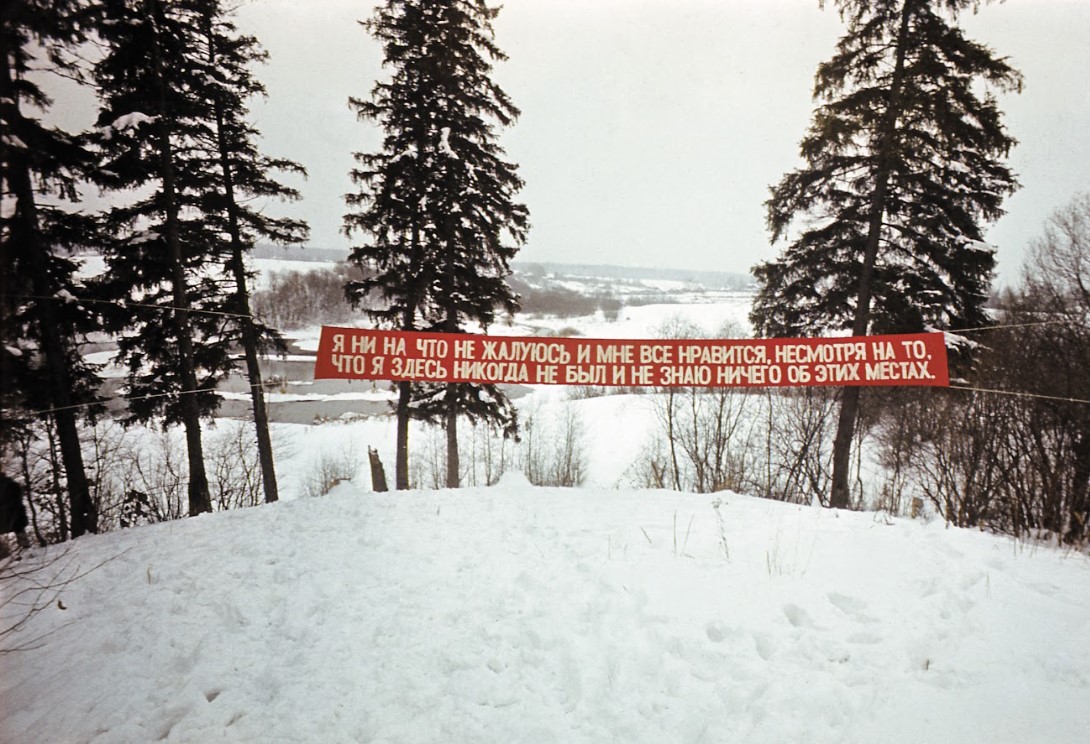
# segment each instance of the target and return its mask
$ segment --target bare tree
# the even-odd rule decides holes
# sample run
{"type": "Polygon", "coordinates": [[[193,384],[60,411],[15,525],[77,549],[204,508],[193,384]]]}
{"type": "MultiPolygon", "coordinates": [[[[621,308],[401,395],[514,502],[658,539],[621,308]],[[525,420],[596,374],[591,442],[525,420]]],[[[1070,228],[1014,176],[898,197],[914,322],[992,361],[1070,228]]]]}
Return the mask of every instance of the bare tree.
{"type": "Polygon", "coordinates": [[[1085,373],[1090,364],[1090,196],[1079,196],[1049,219],[1041,238],[1033,243],[1021,287],[998,298],[996,326],[972,333],[979,359],[970,376],[976,390],[929,391],[903,395],[884,410],[882,443],[884,460],[908,471],[908,490],[932,501],[949,522],[964,526],[980,526],[1022,537],[1058,539],[1070,544],[1084,544],[1090,537],[1090,402],[1090,381],[1085,373]]]}
{"type": "MultiPolygon", "coordinates": [[[[224,510],[254,506],[262,503],[263,487],[263,470],[260,462],[258,442],[250,428],[239,422],[229,421],[218,423],[215,433],[208,437],[209,479],[214,508],[224,510]]],[[[273,446],[270,438],[269,447],[273,446]]]]}
{"type": "Polygon", "coordinates": [[[580,485],[585,478],[587,465],[585,450],[585,429],[576,407],[569,401],[551,416],[545,416],[537,405],[523,412],[521,451],[523,472],[532,484],[541,486],[572,487],[580,485]]]}
{"type": "Polygon", "coordinates": [[[833,392],[825,388],[805,388],[797,390],[768,390],[763,397],[764,409],[759,432],[764,443],[764,468],[752,468],[755,476],[752,484],[756,492],[768,498],[799,503],[815,502],[828,505],[831,472],[833,409],[836,399],[833,392]]]}

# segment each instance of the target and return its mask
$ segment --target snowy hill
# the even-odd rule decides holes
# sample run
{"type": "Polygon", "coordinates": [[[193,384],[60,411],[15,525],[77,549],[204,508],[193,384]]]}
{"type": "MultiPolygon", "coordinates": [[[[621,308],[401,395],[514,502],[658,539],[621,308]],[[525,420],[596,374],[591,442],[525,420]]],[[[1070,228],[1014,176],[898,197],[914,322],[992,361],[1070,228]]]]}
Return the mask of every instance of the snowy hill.
{"type": "MultiPolygon", "coordinates": [[[[507,475],[495,488],[372,494],[343,483],[329,495],[117,532],[35,551],[20,570],[44,564],[39,582],[59,570],[84,571],[4,643],[27,648],[0,655],[0,740],[14,744],[77,742],[534,742],[1072,742],[1084,740],[1090,716],[1090,561],[1081,556],[927,522],[802,507],[729,494],[698,496],[668,492],[538,489],[507,475]]],[[[8,601],[4,628],[21,608],[8,601]]]]}

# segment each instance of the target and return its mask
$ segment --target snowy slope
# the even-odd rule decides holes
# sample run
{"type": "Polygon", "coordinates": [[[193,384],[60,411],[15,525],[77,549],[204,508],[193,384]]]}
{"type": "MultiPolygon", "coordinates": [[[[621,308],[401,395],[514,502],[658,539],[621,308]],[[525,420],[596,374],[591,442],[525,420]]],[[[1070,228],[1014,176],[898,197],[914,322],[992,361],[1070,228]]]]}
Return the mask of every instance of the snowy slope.
{"type": "Polygon", "coordinates": [[[37,552],[24,566],[66,550],[74,568],[100,566],[62,590],[58,599],[5,642],[31,649],[0,655],[0,742],[80,742],[534,742],[1072,742],[1084,740],[1090,719],[1090,568],[1086,557],[919,521],[891,521],[866,513],[843,513],[724,494],[714,497],[658,492],[536,489],[509,475],[498,487],[372,495],[345,483],[329,495],[119,532],[37,552]]]}

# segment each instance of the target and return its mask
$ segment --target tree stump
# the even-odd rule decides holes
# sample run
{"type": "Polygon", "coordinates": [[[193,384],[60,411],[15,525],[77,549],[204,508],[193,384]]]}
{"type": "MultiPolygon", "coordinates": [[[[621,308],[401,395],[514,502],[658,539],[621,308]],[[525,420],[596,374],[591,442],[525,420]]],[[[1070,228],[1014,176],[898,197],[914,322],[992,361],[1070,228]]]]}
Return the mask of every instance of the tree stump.
{"type": "Polygon", "coordinates": [[[384,467],[379,457],[377,450],[368,446],[368,455],[371,469],[372,489],[376,492],[386,492],[388,489],[384,467]]]}

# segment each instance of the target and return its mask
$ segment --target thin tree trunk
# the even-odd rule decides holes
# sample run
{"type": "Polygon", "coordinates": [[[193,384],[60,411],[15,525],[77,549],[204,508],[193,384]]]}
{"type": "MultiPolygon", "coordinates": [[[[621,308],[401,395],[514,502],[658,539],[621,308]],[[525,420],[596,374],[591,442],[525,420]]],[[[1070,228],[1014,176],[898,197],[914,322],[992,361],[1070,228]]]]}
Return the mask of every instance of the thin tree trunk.
{"type": "MultiPolygon", "coordinates": [[[[448,408],[445,413],[446,445],[447,454],[446,461],[446,488],[460,488],[460,456],[457,432],[459,388],[457,384],[451,383],[446,386],[445,400],[448,408]]],[[[455,242],[453,225],[449,221],[444,225],[446,270],[449,276],[453,276],[455,263],[454,248],[455,242]]],[[[453,334],[459,332],[458,311],[451,295],[447,292],[446,297],[447,303],[445,308],[444,331],[453,334]]]]}
{"type": "Polygon", "coordinates": [[[408,443],[408,435],[410,415],[411,389],[411,382],[404,381],[398,383],[398,390],[399,394],[396,410],[396,444],[395,467],[395,489],[400,490],[409,490],[408,463],[409,448],[408,443]]]}
{"type": "MultiPolygon", "coordinates": [[[[876,158],[878,165],[868,215],[869,220],[867,237],[857,293],[857,300],[852,332],[853,336],[865,336],[869,330],[874,272],[878,254],[891,172],[889,161],[895,143],[896,123],[901,111],[905,58],[907,51],[907,34],[912,13],[911,0],[905,0],[902,7],[901,22],[896,43],[895,65],[892,74],[889,104],[885,112],[876,158]]],[[[832,484],[829,505],[833,508],[850,508],[850,490],[849,481],[852,443],[860,409],[861,388],[856,386],[842,387],[837,429],[834,439],[832,484]]]]}
{"type": "MultiPolygon", "coordinates": [[[[278,486],[276,478],[274,457],[259,359],[255,329],[250,318],[246,317],[242,321],[242,339],[248,380],[250,384],[252,406],[265,503],[278,501],[278,486]]],[[[251,312],[248,295],[245,286],[245,271],[235,267],[234,271],[239,294],[239,313],[248,316],[251,312]]],[[[241,254],[231,260],[236,267],[242,265],[241,254]]]]}
{"type": "Polygon", "coordinates": [[[195,366],[192,332],[190,324],[184,257],[179,235],[177,202],[172,148],[166,116],[166,89],[165,72],[158,43],[158,31],[161,21],[159,4],[154,0],[149,0],[152,20],[156,33],[152,46],[159,97],[158,140],[164,202],[166,207],[165,228],[171,266],[171,277],[174,311],[172,316],[177,338],[181,384],[179,404],[186,440],[189,471],[188,498],[190,516],[212,511],[209,487],[203,457],[199,403],[196,397],[198,386],[195,366]]]}
{"type": "MultiPolygon", "coordinates": [[[[396,412],[395,490],[409,490],[409,426],[411,414],[412,383],[407,381],[398,382],[398,398],[396,412]]],[[[420,267],[420,242],[419,227],[414,224],[411,233],[409,277],[411,281],[415,281],[420,267]]],[[[416,298],[418,290],[411,287],[402,315],[402,331],[415,331],[416,298]]],[[[418,145],[420,152],[423,147],[418,145]]]]}
{"type": "MultiPolygon", "coordinates": [[[[447,454],[446,461],[446,488],[460,488],[460,455],[457,431],[458,415],[457,403],[459,395],[459,388],[457,384],[451,383],[446,386],[446,395],[447,409],[445,413],[446,445],[447,454]]],[[[448,306],[445,327],[446,333],[458,333],[457,311],[454,307],[448,306]]],[[[453,262],[448,254],[448,264],[453,262]]]]}
{"type": "Polygon", "coordinates": [[[673,481],[673,486],[675,491],[681,491],[679,464],[676,449],[676,445],[675,422],[676,418],[675,399],[675,390],[671,387],[668,391],[667,404],[667,430],[672,471],[673,481]]]}
{"type": "MultiPolygon", "coordinates": [[[[447,452],[446,465],[446,488],[460,488],[460,456],[457,432],[458,414],[456,408],[452,407],[447,410],[445,423],[447,452]]],[[[448,401],[456,392],[456,387],[453,383],[447,386],[448,401]]]]}
{"type": "MultiPolygon", "coordinates": [[[[258,339],[252,318],[244,261],[239,211],[234,188],[234,173],[231,167],[229,150],[224,128],[225,117],[221,97],[216,95],[214,105],[217,143],[222,171],[231,247],[230,265],[236,287],[236,298],[235,311],[244,317],[239,318],[247,376],[250,386],[250,393],[265,503],[278,501],[278,487],[275,471],[275,466],[258,351],[258,339]]],[[[209,62],[214,65],[216,61],[210,12],[206,9],[205,15],[206,29],[209,45],[209,62]]]]}

